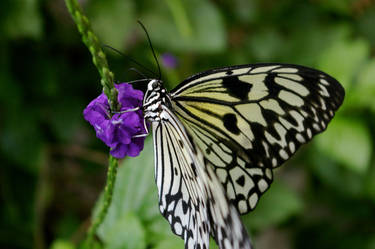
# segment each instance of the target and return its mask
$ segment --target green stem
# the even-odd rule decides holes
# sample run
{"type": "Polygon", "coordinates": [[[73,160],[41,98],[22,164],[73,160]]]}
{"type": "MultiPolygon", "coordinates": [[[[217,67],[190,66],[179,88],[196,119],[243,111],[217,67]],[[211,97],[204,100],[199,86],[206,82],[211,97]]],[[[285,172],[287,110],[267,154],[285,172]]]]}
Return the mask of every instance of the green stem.
{"type": "Polygon", "coordinates": [[[88,231],[87,236],[86,242],[85,242],[87,246],[86,248],[91,248],[92,242],[98,228],[104,220],[105,217],[108,211],[108,209],[111,203],[113,194],[113,190],[117,174],[118,163],[117,159],[111,156],[109,158],[109,166],[107,174],[107,181],[104,192],[104,199],[100,207],[98,214],[94,220],[93,221],[88,231]]]}
{"type": "MultiPolygon", "coordinates": [[[[92,56],[92,59],[101,77],[101,83],[103,87],[103,91],[108,98],[111,110],[119,110],[119,104],[117,100],[117,95],[118,93],[113,83],[113,74],[109,69],[105,54],[102,50],[98,39],[93,32],[89,21],[82,11],[76,0],[65,0],[66,5],[75,22],[82,37],[83,42],[88,48],[92,56]]],[[[92,248],[93,240],[98,228],[102,223],[107,213],[112,200],[113,190],[117,174],[118,160],[110,155],[109,160],[109,165],[107,175],[107,180],[104,192],[103,201],[99,208],[98,215],[92,218],[91,225],[87,233],[87,237],[85,242],[86,248],[92,248]]]]}
{"type": "Polygon", "coordinates": [[[113,73],[109,70],[107,61],[98,39],[91,28],[90,23],[88,19],[83,13],[81,8],[76,0],[65,0],[66,5],[73,19],[76,24],[81,35],[84,43],[87,47],[91,53],[93,62],[98,70],[101,77],[101,83],[103,87],[103,91],[106,95],[108,97],[111,110],[118,110],[117,94],[117,90],[114,88],[113,79],[114,78],[113,73]]]}

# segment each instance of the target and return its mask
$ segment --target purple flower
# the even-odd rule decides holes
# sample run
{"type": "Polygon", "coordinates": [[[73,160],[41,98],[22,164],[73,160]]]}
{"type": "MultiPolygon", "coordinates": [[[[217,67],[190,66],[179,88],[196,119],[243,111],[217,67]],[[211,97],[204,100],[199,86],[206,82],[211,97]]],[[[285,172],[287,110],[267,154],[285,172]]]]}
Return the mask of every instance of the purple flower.
{"type": "Polygon", "coordinates": [[[143,147],[145,137],[135,137],[136,135],[145,134],[146,132],[144,125],[144,120],[142,110],[123,112],[134,108],[141,107],[143,98],[143,91],[133,89],[132,85],[126,83],[122,83],[114,86],[118,89],[118,100],[121,105],[120,113],[113,114],[111,118],[110,109],[106,95],[103,93],[89,103],[83,112],[84,117],[94,128],[96,132],[96,136],[111,148],[110,152],[113,157],[120,158],[124,157],[128,155],[133,157],[138,156],[143,147]]]}
{"type": "Polygon", "coordinates": [[[170,53],[165,53],[161,55],[162,62],[165,67],[171,69],[172,69],[176,68],[177,64],[178,64],[177,59],[175,56],[170,53]]]}

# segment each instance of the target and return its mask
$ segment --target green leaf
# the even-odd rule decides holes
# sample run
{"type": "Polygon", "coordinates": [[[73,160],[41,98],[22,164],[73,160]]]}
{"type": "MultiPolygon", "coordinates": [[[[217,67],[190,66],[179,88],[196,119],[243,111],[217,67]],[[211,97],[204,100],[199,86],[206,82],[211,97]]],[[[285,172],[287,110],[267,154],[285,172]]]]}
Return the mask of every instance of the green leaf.
{"type": "Polygon", "coordinates": [[[50,247],[50,249],[74,249],[75,247],[73,243],[67,240],[57,239],[54,241],[53,241],[50,247]]]}
{"type": "Polygon", "coordinates": [[[210,1],[202,0],[177,0],[173,1],[167,0],[165,2],[161,2],[152,8],[152,10],[145,14],[142,19],[149,31],[154,44],[160,47],[168,50],[183,51],[215,52],[222,51],[226,46],[226,36],[221,15],[217,8],[210,1]]]}
{"type": "Polygon", "coordinates": [[[321,4],[320,5],[327,9],[335,12],[341,14],[350,14],[353,2],[353,0],[325,0],[323,1],[319,1],[317,2],[321,4]]]}
{"type": "Polygon", "coordinates": [[[375,204],[375,161],[374,163],[373,161],[372,166],[369,171],[367,175],[366,173],[365,184],[365,193],[375,204]]]}
{"type": "Polygon", "coordinates": [[[368,64],[363,67],[359,74],[359,76],[357,82],[357,87],[364,90],[363,91],[364,93],[368,91],[370,91],[370,95],[374,96],[375,92],[375,59],[372,59],[368,64]]]}
{"type": "Polygon", "coordinates": [[[375,93],[375,59],[372,59],[362,68],[358,75],[358,79],[354,88],[353,87],[349,93],[348,91],[348,97],[347,102],[348,100],[347,106],[353,107],[368,108],[375,112],[375,97],[374,99],[375,93]]]}
{"type": "MultiPolygon", "coordinates": [[[[80,100],[74,97],[70,97],[54,103],[53,110],[56,115],[50,116],[48,120],[51,129],[59,140],[66,142],[75,143],[76,139],[76,134],[80,133],[81,125],[85,122],[82,116],[82,111],[76,111],[79,110],[83,110],[86,105],[80,102],[80,100]]],[[[88,122],[84,125],[88,126],[88,122]]]]}
{"type": "Polygon", "coordinates": [[[271,187],[263,197],[260,200],[255,210],[245,217],[245,222],[248,227],[252,229],[263,229],[269,226],[279,224],[285,221],[292,216],[297,214],[301,212],[303,207],[302,202],[295,192],[288,188],[286,185],[279,182],[274,182],[271,187]]]}
{"type": "Polygon", "coordinates": [[[28,172],[37,174],[38,168],[45,159],[45,147],[41,131],[38,126],[35,110],[32,109],[22,114],[22,118],[20,119],[19,113],[15,112],[8,115],[3,125],[2,135],[0,137],[0,148],[10,160],[17,163],[14,166],[23,166],[28,172]]]}
{"type": "Polygon", "coordinates": [[[210,244],[209,248],[212,249],[219,249],[219,246],[217,245],[215,240],[211,237],[210,238],[210,244]]]}
{"type": "Polygon", "coordinates": [[[366,11],[362,12],[360,16],[358,16],[358,21],[357,25],[358,29],[357,32],[361,34],[365,38],[367,38],[371,44],[375,44],[375,30],[373,26],[375,19],[375,8],[366,8],[366,11]]]}
{"type": "Polygon", "coordinates": [[[335,159],[348,168],[358,173],[365,173],[368,169],[371,156],[372,144],[370,133],[366,125],[360,120],[339,117],[335,117],[326,131],[315,139],[315,144],[322,153],[335,159]]]}
{"type": "Polygon", "coordinates": [[[255,36],[250,37],[249,46],[253,54],[257,60],[262,61],[272,61],[273,59],[278,57],[283,49],[283,41],[281,35],[273,29],[267,29],[260,32],[255,36]]]}
{"type": "Polygon", "coordinates": [[[236,0],[229,3],[233,6],[233,10],[235,11],[236,17],[237,18],[243,22],[249,22],[254,21],[257,17],[259,10],[258,4],[256,1],[236,0]]]}
{"type": "Polygon", "coordinates": [[[352,40],[347,39],[345,40],[339,40],[331,45],[332,46],[322,53],[318,61],[318,65],[319,69],[320,69],[336,78],[344,87],[347,90],[352,82],[352,81],[355,74],[360,68],[362,64],[367,58],[370,51],[369,43],[365,40],[360,39],[352,40]]]}
{"type": "Polygon", "coordinates": [[[111,249],[141,249],[146,248],[145,237],[145,230],[138,216],[132,212],[128,212],[118,217],[116,221],[110,227],[105,230],[102,230],[102,234],[101,239],[106,243],[106,248],[111,249]]]}
{"type": "Polygon", "coordinates": [[[372,239],[371,238],[367,245],[365,249],[375,249],[375,239],[373,236],[372,239]]]}
{"type": "Polygon", "coordinates": [[[151,222],[147,224],[146,229],[147,227],[147,241],[151,244],[157,244],[162,240],[168,240],[176,238],[182,241],[179,237],[173,234],[171,230],[170,225],[166,219],[160,214],[154,218],[151,222]]]}
{"type": "Polygon", "coordinates": [[[11,8],[6,12],[5,20],[3,25],[4,25],[5,32],[8,36],[12,38],[27,37],[31,37],[36,39],[40,38],[43,32],[43,22],[41,16],[39,4],[39,0],[13,0],[11,8]]]}
{"type": "MultiPolygon", "coordinates": [[[[145,226],[157,218],[163,219],[158,209],[158,204],[156,186],[154,180],[153,148],[151,139],[146,139],[144,149],[138,157],[125,159],[119,167],[111,205],[104,221],[98,229],[98,234],[103,241],[108,241],[112,237],[111,233],[120,233],[117,235],[121,237],[121,232],[131,228],[120,227],[123,226],[131,226],[130,224],[126,225],[126,221],[136,223],[138,231],[133,240],[140,240],[145,244],[145,226]],[[125,213],[127,217],[123,217],[125,213]],[[119,229],[119,231],[114,230],[119,229]]],[[[99,207],[101,199],[95,207],[99,207]]],[[[143,246],[143,244],[137,244],[137,246],[143,246]]],[[[137,247],[128,247],[131,248],[139,248],[137,247]]]]}
{"type": "Polygon", "coordinates": [[[349,196],[356,199],[360,197],[363,193],[364,181],[364,175],[354,174],[352,170],[341,166],[327,155],[317,152],[311,154],[309,160],[312,164],[313,171],[318,177],[321,182],[328,186],[327,190],[334,189],[338,193],[339,193],[347,198],[349,196]]]}
{"type": "Polygon", "coordinates": [[[97,0],[91,2],[88,11],[88,15],[91,21],[93,29],[100,39],[102,44],[107,44],[115,48],[120,49],[124,48],[126,39],[130,33],[132,29],[135,24],[134,9],[134,3],[131,1],[115,0],[111,0],[103,1],[97,0]]]}
{"type": "Polygon", "coordinates": [[[155,247],[152,248],[156,249],[179,249],[184,248],[184,241],[180,238],[176,236],[171,236],[167,239],[164,239],[159,242],[155,247]]]}

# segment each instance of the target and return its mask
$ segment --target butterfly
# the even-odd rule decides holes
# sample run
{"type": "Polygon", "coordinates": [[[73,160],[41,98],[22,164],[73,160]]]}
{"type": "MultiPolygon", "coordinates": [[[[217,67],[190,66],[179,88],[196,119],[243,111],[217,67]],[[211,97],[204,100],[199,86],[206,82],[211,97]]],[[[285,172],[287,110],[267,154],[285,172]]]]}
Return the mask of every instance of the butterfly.
{"type": "Polygon", "coordinates": [[[343,101],[345,93],[343,87],[332,77],[321,71],[297,65],[267,63],[269,64],[251,64],[214,69],[197,74],[185,80],[170,92],[165,89],[161,80],[154,79],[149,81],[143,102],[144,119],[152,125],[155,162],[155,178],[158,190],[160,212],[170,224],[172,231],[184,240],[186,249],[208,249],[210,235],[214,238],[221,249],[252,248],[250,240],[240,218],[240,214],[245,214],[254,209],[260,198],[270,186],[273,180],[273,169],[281,165],[293,155],[301,145],[311,140],[313,136],[325,130],[328,124],[343,101]]]}

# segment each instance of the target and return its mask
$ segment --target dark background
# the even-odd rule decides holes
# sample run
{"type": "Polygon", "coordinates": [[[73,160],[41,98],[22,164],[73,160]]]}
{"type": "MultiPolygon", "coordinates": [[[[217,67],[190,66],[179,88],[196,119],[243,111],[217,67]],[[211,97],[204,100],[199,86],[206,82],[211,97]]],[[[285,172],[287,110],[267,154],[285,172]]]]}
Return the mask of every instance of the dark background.
{"type": "MultiPolygon", "coordinates": [[[[281,249],[298,248],[375,249],[375,167],[374,152],[375,118],[375,0],[257,0],[253,1],[237,0],[160,0],[156,1],[128,0],[88,0],[80,2],[101,42],[118,49],[156,72],[156,67],[144,33],[135,21],[141,20],[147,28],[162,66],[163,79],[169,89],[188,76],[214,67],[261,62],[285,62],[313,67],[329,73],[343,84],[347,94],[343,105],[326,132],[301,149],[286,165],[276,170],[275,182],[261,200],[255,211],[243,217],[257,249],[281,249]],[[166,52],[177,58],[177,65],[167,65],[162,58],[166,52]]],[[[1,0],[0,6],[0,248],[74,249],[78,247],[88,226],[91,213],[105,182],[108,150],[95,136],[93,129],[83,120],[82,113],[85,106],[101,92],[100,79],[87,49],[81,41],[79,34],[62,0],[1,0]]],[[[154,183],[151,138],[147,139],[145,148],[140,157],[122,160],[113,202],[106,220],[99,230],[99,237],[107,248],[141,249],[146,248],[183,248],[183,241],[172,234],[167,223],[158,212],[156,187],[154,183]]],[[[105,49],[109,63],[117,81],[122,82],[143,78],[129,68],[136,67],[144,73],[148,73],[109,49],[105,49]]]]}

